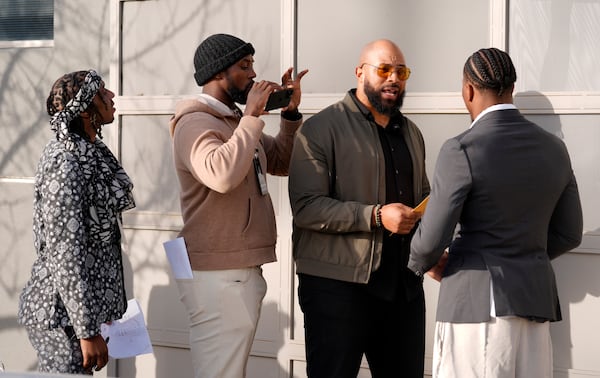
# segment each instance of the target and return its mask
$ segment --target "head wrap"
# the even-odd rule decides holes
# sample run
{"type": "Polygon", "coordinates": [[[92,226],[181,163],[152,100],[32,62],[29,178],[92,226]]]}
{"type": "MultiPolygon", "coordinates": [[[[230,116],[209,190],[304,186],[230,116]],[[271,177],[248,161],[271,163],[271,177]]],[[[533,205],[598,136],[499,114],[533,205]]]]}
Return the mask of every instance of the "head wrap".
{"type": "Polygon", "coordinates": [[[247,55],[253,55],[255,51],[252,45],[234,36],[226,34],[214,34],[205,39],[197,48],[195,53],[194,60],[195,73],[194,76],[198,85],[202,86],[212,77],[216,74],[228,68],[247,55]]]}
{"type": "Polygon", "coordinates": [[[121,212],[136,206],[132,194],[133,184],[120,163],[104,143],[98,138],[91,142],[69,130],[69,124],[88,108],[103,84],[101,77],[93,70],[72,72],[64,75],[55,82],[47,100],[47,110],[51,118],[50,122],[51,128],[55,133],[57,139],[79,165],[79,171],[83,174],[75,179],[86,180],[86,187],[93,188],[93,197],[89,200],[91,218],[89,222],[90,233],[100,238],[105,242],[110,242],[114,234],[114,229],[121,212]]]}
{"type": "Polygon", "coordinates": [[[93,70],[68,73],[57,80],[52,89],[49,97],[47,101],[48,112],[52,117],[50,121],[51,128],[55,133],[58,140],[70,141],[69,123],[87,109],[100,88],[103,82],[100,76],[93,70]],[[79,87],[77,93],[73,95],[74,90],[79,87]],[[82,74],[86,75],[81,82],[82,74]],[[65,101],[71,97],[66,104],[65,101]]]}

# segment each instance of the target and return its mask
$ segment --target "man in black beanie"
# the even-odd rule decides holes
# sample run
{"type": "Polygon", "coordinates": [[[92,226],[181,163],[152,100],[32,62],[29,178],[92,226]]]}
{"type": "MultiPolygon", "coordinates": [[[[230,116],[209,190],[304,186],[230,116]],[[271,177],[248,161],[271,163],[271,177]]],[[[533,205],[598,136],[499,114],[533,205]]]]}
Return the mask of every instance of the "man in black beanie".
{"type": "Polygon", "coordinates": [[[243,378],[266,288],[260,265],[275,261],[276,226],[274,212],[266,181],[266,174],[287,175],[295,131],[302,124],[302,115],[298,110],[301,97],[300,81],[308,70],[301,71],[293,80],[291,67],[282,74],[282,85],[267,81],[254,82],[254,47],[233,35],[215,34],[205,39],[197,48],[194,56],[195,80],[204,89],[199,98],[178,103],[170,123],[175,166],[180,183],[183,226],[180,235],[184,239],[193,272],[193,279],[177,280],[179,291],[190,318],[190,343],[195,377],[243,378]],[[281,110],[280,132],[274,137],[263,133],[265,122],[258,117],[264,114],[269,94],[285,88],[294,89],[289,104],[281,110]],[[243,112],[236,104],[245,104],[243,112]]]}

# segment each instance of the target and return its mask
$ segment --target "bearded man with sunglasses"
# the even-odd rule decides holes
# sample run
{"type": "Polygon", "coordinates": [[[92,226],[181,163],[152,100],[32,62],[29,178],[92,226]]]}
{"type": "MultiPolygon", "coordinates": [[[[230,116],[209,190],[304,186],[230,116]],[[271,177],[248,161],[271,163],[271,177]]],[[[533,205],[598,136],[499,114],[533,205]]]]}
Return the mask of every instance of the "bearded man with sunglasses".
{"type": "Polygon", "coordinates": [[[417,126],[400,112],[410,71],[399,47],[389,40],[376,40],[364,47],[356,70],[357,88],[349,91],[343,100],[326,108],[306,121],[296,135],[290,166],[289,195],[294,218],[293,251],[299,282],[299,303],[304,314],[307,368],[309,378],[357,377],[363,355],[367,358],[372,377],[423,377],[425,308],[422,281],[406,268],[411,238],[420,214],[412,208],[428,195],[430,188],[425,169],[425,148],[423,138],[417,126]]]}

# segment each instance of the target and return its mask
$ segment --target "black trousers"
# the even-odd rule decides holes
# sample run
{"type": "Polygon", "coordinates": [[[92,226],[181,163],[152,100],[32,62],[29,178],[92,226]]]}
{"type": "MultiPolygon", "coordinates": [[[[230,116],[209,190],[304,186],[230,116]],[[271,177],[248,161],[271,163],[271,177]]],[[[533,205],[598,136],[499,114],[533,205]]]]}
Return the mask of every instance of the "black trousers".
{"type": "Polygon", "coordinates": [[[398,295],[395,301],[386,301],[376,297],[366,289],[366,285],[345,282],[301,274],[299,274],[299,302],[304,315],[305,336],[307,363],[307,373],[309,378],[356,378],[358,373],[363,354],[365,355],[373,378],[423,378],[424,370],[425,330],[425,307],[423,291],[408,303],[403,295],[398,295]]]}

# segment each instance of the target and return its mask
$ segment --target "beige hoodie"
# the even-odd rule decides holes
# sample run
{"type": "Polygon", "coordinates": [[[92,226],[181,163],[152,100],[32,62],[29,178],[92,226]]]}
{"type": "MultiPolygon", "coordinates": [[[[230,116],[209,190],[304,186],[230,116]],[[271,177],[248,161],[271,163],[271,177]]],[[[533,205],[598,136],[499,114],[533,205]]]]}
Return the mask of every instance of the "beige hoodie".
{"type": "Polygon", "coordinates": [[[273,137],[263,133],[264,122],[257,117],[245,116],[239,119],[232,114],[225,115],[201,100],[184,100],[177,104],[174,115],[169,123],[173,144],[174,163],[181,189],[181,208],[184,225],[180,234],[185,241],[193,270],[211,270],[234,269],[260,265],[275,260],[276,229],[274,212],[270,196],[261,194],[253,161],[254,155],[258,154],[263,174],[287,175],[294,135],[303,120],[291,121],[281,118],[281,128],[277,136],[273,137]]]}

